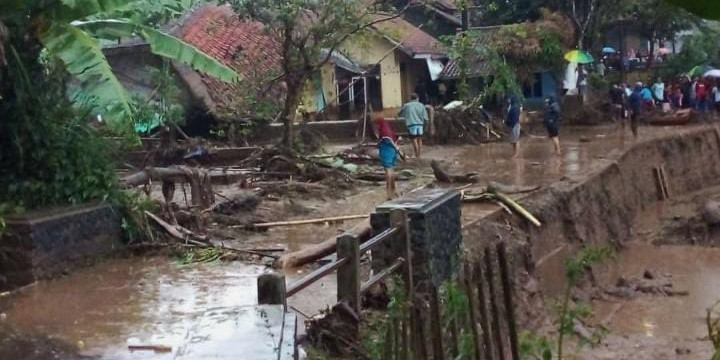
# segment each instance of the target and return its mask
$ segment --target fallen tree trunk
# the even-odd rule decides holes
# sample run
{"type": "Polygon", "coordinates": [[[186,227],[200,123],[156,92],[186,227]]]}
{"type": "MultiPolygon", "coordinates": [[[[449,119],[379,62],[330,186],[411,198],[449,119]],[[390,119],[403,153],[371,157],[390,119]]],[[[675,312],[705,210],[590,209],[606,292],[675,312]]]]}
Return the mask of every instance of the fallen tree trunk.
{"type": "MultiPolygon", "coordinates": [[[[322,242],[308,247],[301,250],[282,255],[274,264],[275,268],[288,268],[297,267],[318,260],[331,254],[336,251],[336,245],[337,237],[334,236],[322,242]]],[[[366,220],[351,228],[345,233],[358,237],[361,243],[370,238],[372,231],[369,219],[366,220]]]]}
{"type": "Polygon", "coordinates": [[[301,182],[287,181],[265,181],[261,182],[254,182],[252,186],[261,188],[266,191],[282,192],[291,191],[306,192],[316,191],[320,191],[320,192],[329,190],[328,186],[322,184],[301,182]]]}
{"type": "Polygon", "coordinates": [[[434,175],[439,182],[448,183],[474,183],[478,181],[470,175],[454,175],[449,173],[446,169],[442,167],[438,161],[434,160],[431,163],[434,175]]]}

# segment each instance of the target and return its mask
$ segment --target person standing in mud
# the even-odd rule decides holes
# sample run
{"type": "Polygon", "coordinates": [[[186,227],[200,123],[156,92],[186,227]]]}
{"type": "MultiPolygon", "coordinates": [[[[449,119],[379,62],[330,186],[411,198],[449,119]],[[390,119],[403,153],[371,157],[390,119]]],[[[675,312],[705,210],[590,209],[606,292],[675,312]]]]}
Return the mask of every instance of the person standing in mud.
{"type": "Polygon", "coordinates": [[[638,136],[638,127],[639,117],[641,113],[643,101],[642,96],[642,92],[643,88],[641,83],[637,83],[629,99],[629,103],[631,112],[631,129],[635,138],[639,137],[638,136]]]}
{"type": "Polygon", "coordinates": [[[510,134],[510,142],[513,147],[513,153],[512,158],[517,158],[519,155],[519,148],[520,146],[519,142],[521,126],[520,125],[520,118],[522,110],[522,107],[516,95],[512,94],[508,101],[508,107],[505,120],[505,124],[507,127],[510,134]]]}
{"type": "Polygon", "coordinates": [[[390,125],[379,112],[375,117],[374,121],[377,128],[378,136],[379,140],[378,145],[379,157],[381,165],[385,171],[385,175],[387,198],[391,199],[397,196],[394,168],[395,167],[397,158],[400,153],[399,148],[396,142],[399,139],[397,135],[390,125]]]}
{"type": "Polygon", "coordinates": [[[561,149],[559,139],[560,111],[560,107],[558,103],[555,98],[551,96],[545,100],[544,123],[549,137],[553,143],[556,155],[561,155],[561,149]]]}
{"type": "Polygon", "coordinates": [[[425,123],[429,121],[429,116],[426,107],[419,100],[418,94],[413,93],[409,102],[403,105],[397,117],[404,117],[408,132],[413,144],[414,152],[416,158],[420,158],[422,149],[422,139],[425,123]]]}

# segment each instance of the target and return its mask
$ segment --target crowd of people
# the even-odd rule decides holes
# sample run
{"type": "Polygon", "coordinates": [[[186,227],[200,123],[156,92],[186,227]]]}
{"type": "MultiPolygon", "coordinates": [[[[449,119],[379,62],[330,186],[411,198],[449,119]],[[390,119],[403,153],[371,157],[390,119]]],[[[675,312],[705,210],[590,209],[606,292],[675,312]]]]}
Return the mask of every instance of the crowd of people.
{"type": "Polygon", "coordinates": [[[705,78],[683,76],[676,79],[673,83],[666,85],[661,78],[657,78],[653,84],[649,85],[639,82],[630,88],[627,84],[617,84],[612,86],[609,95],[614,108],[616,118],[621,119],[630,118],[633,132],[637,137],[638,117],[643,113],[659,109],[663,111],[668,111],[672,109],[694,109],[701,112],[715,111],[720,113],[720,82],[717,78],[706,77],[705,78]]]}

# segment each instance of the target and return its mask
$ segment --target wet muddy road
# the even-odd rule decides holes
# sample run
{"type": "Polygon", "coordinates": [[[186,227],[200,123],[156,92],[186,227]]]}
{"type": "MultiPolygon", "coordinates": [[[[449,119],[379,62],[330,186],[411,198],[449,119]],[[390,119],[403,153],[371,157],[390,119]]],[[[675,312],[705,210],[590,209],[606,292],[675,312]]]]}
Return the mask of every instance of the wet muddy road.
{"type": "MultiPolygon", "coordinates": [[[[0,298],[0,321],[24,333],[49,335],[100,359],[172,359],[173,352],[161,354],[127,351],[127,344],[150,343],[176,347],[183,342],[188,330],[200,314],[211,308],[252,305],[256,302],[256,277],[264,271],[264,267],[238,263],[180,266],[166,258],[132,258],[105,261],[92,267],[76,271],[63,278],[40,283],[21,292],[0,298]]],[[[548,140],[541,137],[524,138],[522,156],[515,160],[508,158],[511,151],[508,144],[498,143],[479,146],[440,146],[428,147],[425,160],[414,160],[419,177],[399,184],[401,192],[407,192],[433,181],[428,159],[444,160],[452,172],[477,172],[481,177],[480,186],[490,180],[512,185],[547,185],[565,177],[581,177],[617,157],[634,142],[630,134],[608,127],[568,129],[562,134],[563,155],[556,157],[548,140]]],[[[384,188],[380,186],[364,186],[348,193],[342,199],[291,199],[308,211],[294,218],[305,218],[368,213],[385,200],[384,188]]],[[[355,224],[348,221],[343,224],[302,226],[289,228],[275,228],[263,234],[250,234],[242,240],[244,245],[260,244],[265,245],[285,244],[291,250],[324,240],[355,224]]],[[[331,275],[290,299],[290,305],[310,316],[335,301],[334,279],[331,275]]],[[[684,305],[671,303],[657,312],[641,316],[642,303],[619,310],[636,315],[633,323],[613,324],[619,332],[633,333],[652,324],[654,331],[671,327],[672,321],[661,316],[662,312],[684,305]],[[647,320],[653,315],[657,320],[647,320]]],[[[711,269],[706,275],[688,281],[688,286],[710,286],[720,290],[718,268],[702,267],[697,260],[691,265],[711,269]]],[[[671,301],[693,301],[686,309],[697,308],[700,313],[679,311],[677,316],[698,320],[711,297],[718,295],[712,291],[697,300],[681,299],[671,301]]],[[[474,204],[463,207],[463,222],[477,220],[496,209],[493,205],[474,204]]],[[[706,259],[709,263],[717,254],[697,250],[697,254],[670,259],[681,265],[689,259],[706,259]]],[[[658,136],[675,132],[678,128],[651,128],[642,137],[658,136]]],[[[293,269],[287,274],[290,279],[300,276],[309,269],[293,269]]],[[[627,254],[648,255],[648,249],[630,249],[627,254]]],[[[641,266],[632,256],[626,260],[628,266],[641,266]]],[[[697,273],[689,264],[685,264],[686,273],[697,273]]],[[[660,252],[676,253],[671,249],[659,248],[660,252]]],[[[663,266],[673,267],[674,262],[667,261],[663,266]]]]}
{"type": "Polygon", "coordinates": [[[172,359],[175,353],[129,352],[127,345],[164,345],[177,349],[184,341],[188,331],[200,315],[211,308],[255,305],[256,301],[256,277],[264,270],[260,267],[238,263],[202,264],[183,266],[167,258],[150,258],[135,257],[127,259],[113,259],[89,268],[79,270],[64,278],[41,282],[17,294],[0,299],[0,313],[4,314],[5,322],[21,332],[31,336],[40,334],[59,339],[80,350],[82,354],[104,359],[172,359]]]}

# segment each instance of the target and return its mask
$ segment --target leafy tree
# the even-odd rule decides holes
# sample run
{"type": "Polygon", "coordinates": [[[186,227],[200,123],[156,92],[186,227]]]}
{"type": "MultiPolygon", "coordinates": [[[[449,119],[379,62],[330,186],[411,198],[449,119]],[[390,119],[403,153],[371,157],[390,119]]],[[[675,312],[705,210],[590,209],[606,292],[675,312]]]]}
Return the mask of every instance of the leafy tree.
{"type": "MultiPolygon", "coordinates": [[[[650,53],[654,54],[656,40],[663,39],[674,39],[678,33],[684,30],[688,30],[700,24],[697,17],[662,0],[633,0],[628,10],[631,14],[631,17],[644,36],[651,40],[651,46],[650,53]]],[[[654,59],[652,56],[647,66],[652,65],[654,59]]]]}
{"type": "Polygon", "coordinates": [[[473,0],[472,2],[476,9],[473,21],[483,26],[502,25],[528,21],[534,21],[540,18],[541,14],[540,9],[547,6],[546,1],[540,0],[493,0],[489,1],[477,0],[473,0]]]}
{"type": "Polygon", "coordinates": [[[228,0],[237,12],[247,19],[257,21],[265,25],[266,32],[280,45],[281,73],[276,79],[283,81],[286,88],[284,105],[280,116],[285,126],[282,144],[288,149],[292,149],[294,144],[294,118],[300,101],[302,90],[309,78],[330,60],[332,52],[352,36],[373,25],[399,16],[404,10],[398,11],[381,1],[371,0],[318,0],[314,1],[300,0],[228,0]],[[323,56],[323,50],[330,50],[323,56]]]}
{"type": "MultiPolygon", "coordinates": [[[[8,29],[7,44],[13,51],[27,55],[23,64],[39,61],[41,49],[45,51],[48,58],[62,61],[67,72],[79,83],[86,100],[91,100],[105,118],[116,124],[133,115],[130,97],[112,72],[103,54],[97,38],[112,39],[134,36],[139,36],[149,43],[154,53],[183,63],[200,71],[227,81],[234,81],[238,76],[233,70],[178,39],[152,27],[123,19],[100,18],[124,9],[137,0],[50,0],[30,1],[14,0],[0,6],[0,23],[5,23],[8,29]]],[[[11,98],[12,82],[2,88],[3,97],[11,98]]],[[[10,76],[0,74],[0,80],[10,76]]]]}
{"type": "Polygon", "coordinates": [[[128,20],[108,18],[116,11],[125,9],[135,0],[5,0],[0,6],[0,131],[0,213],[54,204],[65,204],[107,198],[114,186],[114,173],[109,158],[107,141],[101,139],[97,129],[89,124],[89,108],[99,108],[107,121],[127,130],[134,113],[130,98],[111,70],[102,52],[98,38],[113,38],[137,35],[147,40],[155,53],[180,61],[201,71],[229,80],[237,78],[234,71],[175,38],[151,27],[128,20]],[[70,99],[67,88],[70,83],[79,87],[84,95],[70,99]]]}
{"type": "Polygon", "coordinates": [[[715,1],[701,0],[666,0],[667,2],[676,6],[681,7],[701,17],[708,19],[720,20],[720,3],[715,1]]]}

